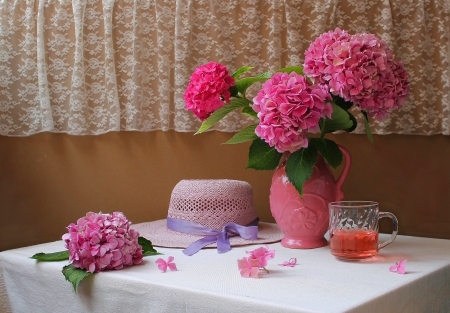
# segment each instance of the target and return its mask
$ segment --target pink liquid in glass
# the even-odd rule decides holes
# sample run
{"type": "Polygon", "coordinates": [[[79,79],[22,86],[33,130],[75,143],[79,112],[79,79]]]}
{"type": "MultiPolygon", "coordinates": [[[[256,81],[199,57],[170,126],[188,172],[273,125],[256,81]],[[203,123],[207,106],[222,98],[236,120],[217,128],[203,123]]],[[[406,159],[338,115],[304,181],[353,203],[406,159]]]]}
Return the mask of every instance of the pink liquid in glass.
{"type": "Polygon", "coordinates": [[[370,230],[337,230],[330,234],[330,246],[332,254],[339,258],[350,259],[362,259],[374,256],[378,253],[377,247],[378,243],[378,232],[370,230]]]}

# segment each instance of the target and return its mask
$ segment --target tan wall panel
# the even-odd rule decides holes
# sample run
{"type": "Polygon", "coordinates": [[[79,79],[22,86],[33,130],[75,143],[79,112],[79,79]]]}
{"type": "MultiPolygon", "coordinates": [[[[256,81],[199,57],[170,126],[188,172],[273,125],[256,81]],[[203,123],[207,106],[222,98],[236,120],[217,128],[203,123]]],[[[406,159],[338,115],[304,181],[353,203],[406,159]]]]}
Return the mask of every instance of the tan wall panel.
{"type": "MultiPolygon", "coordinates": [[[[245,180],[253,186],[256,208],[262,221],[273,221],[268,204],[268,197],[272,172],[245,169],[249,144],[231,146],[222,144],[233,134],[214,132],[195,136],[191,133],[161,132],[148,133],[134,132],[110,133],[98,136],[71,136],[63,134],[44,133],[24,138],[0,137],[0,250],[57,240],[66,232],[65,227],[89,211],[103,212],[122,211],[134,223],[165,218],[172,188],[180,179],[221,178],[245,180]]],[[[450,238],[450,136],[405,136],[399,135],[375,136],[375,144],[370,144],[364,135],[343,135],[331,136],[349,149],[353,158],[351,170],[344,186],[346,199],[375,200],[381,203],[382,210],[391,211],[399,217],[401,234],[442,238],[450,238]]],[[[383,230],[389,231],[389,227],[383,223],[383,230]]]]}

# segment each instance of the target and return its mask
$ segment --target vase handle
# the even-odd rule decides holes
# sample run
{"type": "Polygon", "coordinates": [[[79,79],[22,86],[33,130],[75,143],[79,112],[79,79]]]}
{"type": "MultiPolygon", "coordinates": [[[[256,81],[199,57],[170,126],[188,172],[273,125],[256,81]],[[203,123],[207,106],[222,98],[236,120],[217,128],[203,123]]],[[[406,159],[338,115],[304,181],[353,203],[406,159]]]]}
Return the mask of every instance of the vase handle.
{"type": "Polygon", "coordinates": [[[344,169],[343,170],[340,176],[336,182],[336,201],[339,201],[343,199],[344,195],[343,191],[342,190],[342,186],[346,178],[349,171],[351,162],[351,158],[350,154],[347,149],[339,145],[338,146],[339,148],[343,154],[345,161],[344,169]]]}

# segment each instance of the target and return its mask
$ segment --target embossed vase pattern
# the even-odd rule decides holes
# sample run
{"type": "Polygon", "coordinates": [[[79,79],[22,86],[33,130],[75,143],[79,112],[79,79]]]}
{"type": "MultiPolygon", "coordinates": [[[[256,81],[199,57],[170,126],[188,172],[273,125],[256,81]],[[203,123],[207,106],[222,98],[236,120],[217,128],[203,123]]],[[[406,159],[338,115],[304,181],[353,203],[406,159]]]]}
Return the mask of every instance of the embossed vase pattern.
{"type": "Polygon", "coordinates": [[[337,181],[335,179],[328,165],[320,154],[309,180],[304,183],[303,190],[303,198],[288,180],[285,170],[286,161],[278,167],[273,176],[269,196],[271,212],[277,224],[284,233],[284,237],[281,242],[284,247],[293,248],[300,248],[304,249],[321,247],[327,245],[327,241],[324,236],[328,229],[329,223],[329,214],[328,203],[342,200],[344,196],[341,188],[349,170],[351,161],[349,153],[345,148],[339,146],[344,156],[345,163],[343,171],[337,181]]]}

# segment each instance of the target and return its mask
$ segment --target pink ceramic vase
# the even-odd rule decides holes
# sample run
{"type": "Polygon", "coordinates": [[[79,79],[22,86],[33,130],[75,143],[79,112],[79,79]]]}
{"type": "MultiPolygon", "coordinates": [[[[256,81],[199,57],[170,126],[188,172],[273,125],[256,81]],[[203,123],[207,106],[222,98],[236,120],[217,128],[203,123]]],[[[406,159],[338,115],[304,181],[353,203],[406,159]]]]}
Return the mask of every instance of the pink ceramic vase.
{"type": "Polygon", "coordinates": [[[290,248],[300,248],[304,249],[321,247],[327,245],[327,241],[324,236],[328,229],[329,223],[329,215],[328,202],[343,200],[344,194],[341,189],[349,170],[351,161],[349,152],[344,148],[339,146],[344,156],[345,162],[345,166],[338,180],[336,181],[328,165],[319,153],[318,159],[310,179],[306,181],[303,187],[303,198],[288,180],[285,170],[286,161],[282,162],[273,175],[270,191],[270,204],[271,212],[277,224],[285,235],[281,242],[282,246],[290,248]]]}

